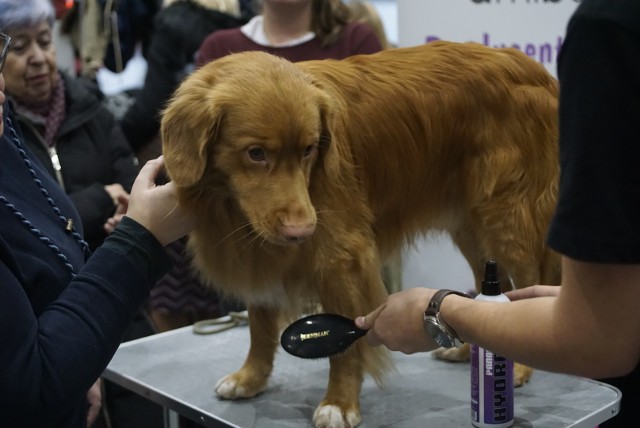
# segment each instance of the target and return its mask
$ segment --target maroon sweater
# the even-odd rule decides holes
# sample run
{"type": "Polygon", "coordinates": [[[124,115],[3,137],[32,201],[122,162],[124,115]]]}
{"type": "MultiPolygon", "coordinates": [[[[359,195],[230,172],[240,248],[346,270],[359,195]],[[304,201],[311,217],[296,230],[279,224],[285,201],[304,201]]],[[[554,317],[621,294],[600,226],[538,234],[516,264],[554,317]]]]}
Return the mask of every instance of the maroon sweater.
{"type": "Polygon", "coordinates": [[[239,28],[235,28],[227,30],[219,30],[206,37],[200,47],[197,58],[197,66],[201,66],[211,61],[233,53],[256,50],[265,52],[279,56],[293,62],[308,60],[325,59],[342,59],[349,56],[359,54],[370,54],[382,50],[382,46],[374,31],[368,25],[357,23],[348,23],[343,28],[337,42],[330,46],[322,47],[317,37],[299,45],[283,47],[268,47],[257,44],[244,35],[239,28]]]}

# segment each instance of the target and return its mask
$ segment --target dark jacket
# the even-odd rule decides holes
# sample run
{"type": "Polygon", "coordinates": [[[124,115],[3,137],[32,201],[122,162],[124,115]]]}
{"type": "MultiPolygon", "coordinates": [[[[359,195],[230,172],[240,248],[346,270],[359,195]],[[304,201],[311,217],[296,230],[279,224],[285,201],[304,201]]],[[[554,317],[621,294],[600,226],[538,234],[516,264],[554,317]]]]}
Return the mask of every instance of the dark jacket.
{"type": "Polygon", "coordinates": [[[86,427],[87,390],[100,376],[120,344],[123,334],[149,293],[149,289],[168,268],[169,262],[161,245],[149,232],[127,217],[85,264],[83,250],[75,236],[66,232],[63,218],[72,218],[78,225],[79,219],[71,202],[61,189],[34,158],[29,149],[20,143],[16,129],[5,121],[5,130],[0,142],[0,344],[0,426],[40,428],[47,427],[74,428],[86,427]],[[71,268],[78,275],[71,279],[71,268]]]}
{"type": "MultiPolygon", "coordinates": [[[[62,74],[65,83],[66,103],[66,116],[60,127],[56,140],[56,150],[62,167],[61,171],[65,190],[73,202],[81,217],[86,239],[93,249],[107,237],[103,227],[104,223],[114,212],[114,203],[104,188],[105,185],[120,183],[128,193],[138,173],[137,160],[114,117],[93,92],[81,80],[72,78],[62,74]]],[[[17,119],[24,135],[25,142],[52,177],[56,177],[51,158],[44,144],[41,132],[26,116],[17,114],[17,119]]]]}
{"type": "Polygon", "coordinates": [[[130,144],[136,152],[156,136],[160,128],[159,113],[179,83],[193,68],[196,53],[202,41],[210,34],[217,30],[237,27],[245,22],[230,15],[206,8],[189,0],[183,0],[171,4],[159,12],[156,17],[151,41],[146,55],[148,66],[144,87],[136,94],[134,104],[130,107],[121,122],[123,130],[130,144]]]}

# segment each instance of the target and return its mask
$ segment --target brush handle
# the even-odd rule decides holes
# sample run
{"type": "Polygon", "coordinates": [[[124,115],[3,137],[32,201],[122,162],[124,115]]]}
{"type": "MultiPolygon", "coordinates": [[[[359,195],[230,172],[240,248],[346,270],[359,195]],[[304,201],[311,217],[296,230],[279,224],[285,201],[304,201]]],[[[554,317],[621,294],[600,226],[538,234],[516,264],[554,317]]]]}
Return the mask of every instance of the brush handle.
{"type": "Polygon", "coordinates": [[[299,319],[288,326],[281,335],[281,345],[288,353],[297,357],[311,359],[331,357],[344,352],[358,339],[368,332],[357,327],[352,319],[336,314],[316,314],[299,319]]]}

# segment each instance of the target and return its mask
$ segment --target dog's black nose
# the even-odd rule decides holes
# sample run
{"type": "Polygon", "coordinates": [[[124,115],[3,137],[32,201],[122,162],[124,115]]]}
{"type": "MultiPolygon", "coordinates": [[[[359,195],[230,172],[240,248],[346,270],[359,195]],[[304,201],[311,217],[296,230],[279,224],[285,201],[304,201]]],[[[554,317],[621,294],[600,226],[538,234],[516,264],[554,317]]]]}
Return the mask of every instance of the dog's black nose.
{"type": "Polygon", "coordinates": [[[288,243],[299,243],[304,241],[308,238],[305,236],[290,236],[285,238],[288,243]]]}

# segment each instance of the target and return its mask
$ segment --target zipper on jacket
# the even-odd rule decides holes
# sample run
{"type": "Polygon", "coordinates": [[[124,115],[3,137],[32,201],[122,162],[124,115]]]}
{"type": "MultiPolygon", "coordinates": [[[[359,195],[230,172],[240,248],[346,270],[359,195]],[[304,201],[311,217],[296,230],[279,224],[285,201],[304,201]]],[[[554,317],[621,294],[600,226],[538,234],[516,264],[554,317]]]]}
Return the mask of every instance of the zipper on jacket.
{"type": "Polygon", "coordinates": [[[61,170],[62,170],[61,164],[57,152],[55,145],[47,148],[54,170],[56,179],[60,186],[64,189],[65,188],[61,170]]]}

